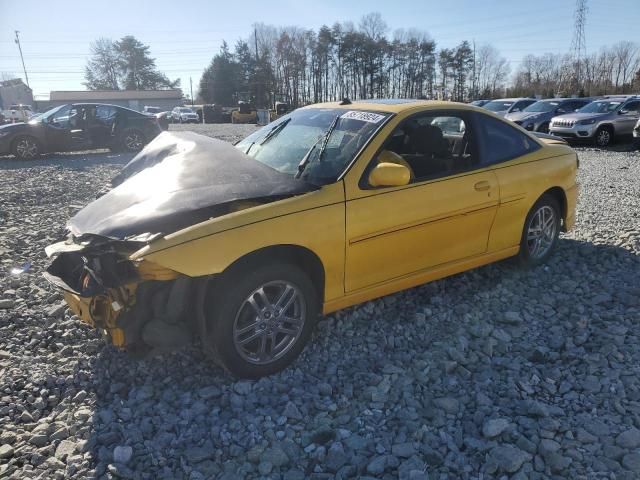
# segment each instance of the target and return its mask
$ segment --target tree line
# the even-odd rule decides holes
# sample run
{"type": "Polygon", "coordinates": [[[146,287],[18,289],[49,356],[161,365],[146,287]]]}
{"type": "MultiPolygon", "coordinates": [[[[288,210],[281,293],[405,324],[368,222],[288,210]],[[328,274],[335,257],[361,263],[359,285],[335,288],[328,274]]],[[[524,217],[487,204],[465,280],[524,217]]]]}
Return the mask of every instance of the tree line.
{"type": "Polygon", "coordinates": [[[510,72],[507,60],[494,48],[488,45],[475,47],[468,41],[463,41],[455,47],[438,49],[435,42],[424,32],[416,30],[398,30],[388,37],[388,27],[378,12],[363,16],[357,27],[352,22],[336,23],[331,27],[323,25],[317,32],[296,27],[277,27],[261,24],[255,25],[252,38],[238,40],[232,53],[226,41],[205,70],[200,81],[199,96],[202,102],[228,105],[243,99],[261,106],[272,105],[274,98],[283,97],[294,106],[344,98],[396,97],[413,98],[444,98],[461,101],[471,96],[493,97],[503,92],[510,72]]]}
{"type": "Polygon", "coordinates": [[[640,93],[640,47],[631,41],[622,41],[610,47],[604,47],[599,50],[578,61],[567,54],[558,54],[528,55],[524,57],[514,77],[511,92],[514,96],[536,94],[546,96],[579,94],[585,96],[592,96],[612,94],[640,93]]]}
{"type": "MultiPolygon", "coordinates": [[[[493,45],[477,45],[465,39],[452,48],[440,48],[427,33],[414,29],[401,29],[391,32],[379,13],[369,13],[357,23],[341,22],[315,30],[257,24],[248,38],[238,40],[232,48],[226,41],[204,70],[199,85],[198,102],[233,105],[242,100],[260,107],[271,107],[276,100],[283,100],[295,107],[306,104],[349,98],[421,98],[463,101],[485,98],[539,95],[545,97],[580,95],[589,96],[640,91],[640,47],[635,42],[623,41],[578,60],[569,55],[545,53],[524,56],[512,77],[509,63],[493,45]]],[[[148,47],[130,35],[116,41],[102,38],[91,44],[92,55],[86,66],[85,83],[88,89],[159,89],[179,87],[179,79],[173,81],[157,69],[148,47]]]]}

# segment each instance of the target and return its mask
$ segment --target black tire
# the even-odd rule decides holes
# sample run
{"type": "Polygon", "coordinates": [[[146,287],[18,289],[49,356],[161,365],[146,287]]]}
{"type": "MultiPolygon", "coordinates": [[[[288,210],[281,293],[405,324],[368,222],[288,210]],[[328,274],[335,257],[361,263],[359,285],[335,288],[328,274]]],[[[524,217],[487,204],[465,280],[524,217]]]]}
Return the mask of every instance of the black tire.
{"type": "MultiPolygon", "coordinates": [[[[541,196],[531,209],[528,214],[525,221],[521,238],[520,249],[518,256],[521,264],[526,267],[532,267],[537,266],[545,262],[550,257],[557,246],[561,224],[561,210],[557,200],[553,195],[546,193],[541,196]],[[553,229],[553,233],[546,235],[542,238],[542,244],[545,248],[543,252],[534,248],[535,241],[531,237],[540,219],[537,215],[542,211],[548,213],[553,212],[553,221],[550,225],[553,229]]],[[[545,217],[543,212],[543,220],[550,217],[545,217]]]]}
{"type": "Polygon", "coordinates": [[[146,143],[145,135],[139,130],[135,129],[127,129],[122,132],[120,136],[120,140],[118,146],[121,151],[134,153],[139,151],[143,148],[146,143]]]}
{"type": "MultiPolygon", "coordinates": [[[[310,337],[317,320],[320,308],[317,292],[311,280],[301,269],[294,265],[283,263],[235,270],[224,274],[215,281],[205,304],[206,325],[203,333],[202,344],[205,353],[233,375],[240,378],[254,379],[273,374],[289,366],[300,354],[310,337]],[[261,288],[267,298],[270,286],[279,282],[292,286],[304,309],[296,303],[289,306],[279,313],[271,311],[271,320],[264,318],[266,307],[260,315],[251,305],[259,305],[256,292],[261,288]],[[279,317],[296,316],[287,312],[301,311],[302,324],[293,340],[287,340],[287,334],[273,332],[269,338],[271,330],[266,326],[268,322],[278,322],[279,317]],[[280,342],[287,343],[285,350],[275,358],[261,362],[256,357],[252,361],[247,352],[255,346],[259,351],[261,342],[274,348],[275,338],[281,338],[280,342]],[[246,351],[239,343],[251,337],[255,339],[247,343],[246,351]],[[248,329],[247,336],[239,340],[239,331],[248,329]],[[243,319],[250,319],[249,326],[241,327],[243,319]]],[[[278,295],[273,295],[272,301],[278,295]]]]}
{"type": "Polygon", "coordinates": [[[594,137],[594,142],[597,147],[603,148],[608,146],[612,144],[614,135],[612,128],[607,126],[603,126],[598,128],[594,137]]]}
{"type": "Polygon", "coordinates": [[[539,128],[538,127],[537,132],[548,134],[549,134],[549,122],[544,122],[546,123],[541,124],[539,128]]]}
{"type": "Polygon", "coordinates": [[[37,139],[31,136],[26,135],[24,136],[20,136],[13,141],[11,151],[13,155],[22,160],[32,160],[38,158],[42,150],[40,143],[37,139]]]}

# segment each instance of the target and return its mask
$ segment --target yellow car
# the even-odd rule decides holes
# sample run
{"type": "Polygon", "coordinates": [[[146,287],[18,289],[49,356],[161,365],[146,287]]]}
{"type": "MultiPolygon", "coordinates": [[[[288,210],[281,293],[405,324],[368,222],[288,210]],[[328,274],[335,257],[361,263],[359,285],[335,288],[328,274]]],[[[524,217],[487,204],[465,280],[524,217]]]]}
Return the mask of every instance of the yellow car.
{"type": "Polygon", "coordinates": [[[65,291],[65,297],[72,310],[86,322],[102,330],[114,345],[142,354],[163,351],[196,340],[225,368],[238,377],[254,378],[274,373],[289,365],[304,348],[319,315],[516,255],[526,266],[543,263],[555,249],[559,232],[573,227],[577,195],[576,176],[578,164],[576,153],[561,140],[548,136],[537,136],[482,109],[457,103],[404,100],[345,101],[299,108],[234,145],[188,132],[163,132],[129,163],[114,181],[115,188],[80,211],[69,223],[69,238],[46,249],[53,259],[46,277],[65,291]]]}

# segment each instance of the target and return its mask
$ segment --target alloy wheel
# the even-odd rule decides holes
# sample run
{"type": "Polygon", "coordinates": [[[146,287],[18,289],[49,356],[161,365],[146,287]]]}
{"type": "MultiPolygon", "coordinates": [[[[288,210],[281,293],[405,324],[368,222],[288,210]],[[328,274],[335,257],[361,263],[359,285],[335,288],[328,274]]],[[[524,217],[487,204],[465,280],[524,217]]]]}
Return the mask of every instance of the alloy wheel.
{"type": "Polygon", "coordinates": [[[242,303],[235,317],[233,327],[233,340],[236,351],[248,362],[258,365],[265,365],[273,362],[287,353],[294,345],[302,333],[306,317],[307,306],[303,295],[298,287],[287,281],[273,281],[265,284],[253,291],[242,303]]]}
{"type": "Polygon", "coordinates": [[[601,129],[597,134],[596,141],[597,145],[602,147],[606,146],[610,143],[611,137],[611,135],[609,131],[605,129],[601,129]]]}
{"type": "Polygon", "coordinates": [[[37,143],[33,140],[29,138],[22,138],[17,142],[16,147],[16,153],[20,158],[29,159],[35,158],[38,154],[38,147],[37,143]]]}
{"type": "Polygon", "coordinates": [[[553,245],[556,235],[557,225],[556,214],[553,208],[548,205],[543,205],[535,212],[531,218],[527,232],[527,245],[530,257],[535,260],[543,258],[549,251],[553,245]]]}
{"type": "Polygon", "coordinates": [[[131,151],[136,151],[142,149],[143,143],[141,136],[136,132],[131,132],[126,135],[124,142],[127,149],[131,151]]]}

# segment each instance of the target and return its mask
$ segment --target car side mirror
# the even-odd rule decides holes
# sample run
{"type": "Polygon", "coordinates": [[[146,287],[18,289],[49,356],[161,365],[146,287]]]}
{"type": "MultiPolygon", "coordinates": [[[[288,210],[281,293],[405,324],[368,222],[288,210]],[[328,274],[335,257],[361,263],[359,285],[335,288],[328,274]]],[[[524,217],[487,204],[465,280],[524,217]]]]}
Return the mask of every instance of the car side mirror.
{"type": "Polygon", "coordinates": [[[629,113],[629,110],[627,110],[621,109],[623,110],[619,110],[618,113],[620,115],[625,115],[629,113]]]}
{"type": "Polygon", "coordinates": [[[403,165],[392,163],[379,163],[371,172],[369,176],[369,184],[374,187],[390,187],[403,186],[409,184],[411,175],[409,169],[403,165]]]}

